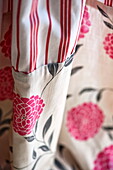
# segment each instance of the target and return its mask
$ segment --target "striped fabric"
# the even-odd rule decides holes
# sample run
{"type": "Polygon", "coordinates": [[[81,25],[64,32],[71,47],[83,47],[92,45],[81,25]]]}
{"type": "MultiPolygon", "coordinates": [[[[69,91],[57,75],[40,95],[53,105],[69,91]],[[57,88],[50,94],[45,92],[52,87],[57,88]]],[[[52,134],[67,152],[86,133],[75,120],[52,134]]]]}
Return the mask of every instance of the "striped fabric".
{"type": "Polygon", "coordinates": [[[16,44],[12,46],[12,64],[15,70],[24,72],[29,73],[31,72],[40,66],[45,65],[49,63],[56,62],[60,63],[64,61],[68,56],[74,52],[75,47],[80,27],[81,20],[83,12],[85,0],[81,0],[81,3],[74,0],[59,0],[55,1],[49,0],[30,0],[29,2],[24,0],[13,1],[13,13],[16,15],[13,15],[13,24],[12,29],[13,33],[12,38],[12,44],[16,44]],[[26,11],[25,9],[26,6],[26,11]]]}
{"type": "Polygon", "coordinates": [[[113,6],[113,0],[104,0],[104,4],[108,6],[113,6]]]}
{"type": "Polygon", "coordinates": [[[113,0],[97,0],[99,1],[105,4],[105,5],[113,7],[113,0]]]}

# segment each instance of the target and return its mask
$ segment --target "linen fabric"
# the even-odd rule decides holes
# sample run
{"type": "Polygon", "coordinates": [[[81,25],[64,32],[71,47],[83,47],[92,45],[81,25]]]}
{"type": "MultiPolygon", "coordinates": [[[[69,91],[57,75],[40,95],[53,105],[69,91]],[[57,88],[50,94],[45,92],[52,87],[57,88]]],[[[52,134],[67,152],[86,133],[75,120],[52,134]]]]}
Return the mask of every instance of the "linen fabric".
{"type": "Polygon", "coordinates": [[[0,3],[0,152],[0,170],[51,170],[113,170],[113,116],[112,112],[113,88],[112,72],[113,52],[113,1],[75,0],[59,0],[55,1],[49,0],[14,0],[1,0],[0,3]]]}

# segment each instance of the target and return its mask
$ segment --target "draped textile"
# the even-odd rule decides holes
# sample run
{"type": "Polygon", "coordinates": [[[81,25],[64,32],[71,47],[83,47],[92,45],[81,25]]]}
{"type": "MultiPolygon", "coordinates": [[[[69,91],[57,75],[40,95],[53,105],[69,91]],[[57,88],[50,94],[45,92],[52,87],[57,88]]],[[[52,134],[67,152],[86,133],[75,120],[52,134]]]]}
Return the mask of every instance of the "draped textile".
{"type": "Polygon", "coordinates": [[[111,6],[112,8],[113,4],[113,0],[97,0],[103,3],[108,6],[111,6]]]}
{"type": "Polygon", "coordinates": [[[113,82],[112,77],[113,67],[113,1],[111,0],[58,0],[5,0],[1,0],[0,3],[0,152],[0,170],[53,170],[113,170],[113,109],[112,105],[113,95],[113,82]]]}

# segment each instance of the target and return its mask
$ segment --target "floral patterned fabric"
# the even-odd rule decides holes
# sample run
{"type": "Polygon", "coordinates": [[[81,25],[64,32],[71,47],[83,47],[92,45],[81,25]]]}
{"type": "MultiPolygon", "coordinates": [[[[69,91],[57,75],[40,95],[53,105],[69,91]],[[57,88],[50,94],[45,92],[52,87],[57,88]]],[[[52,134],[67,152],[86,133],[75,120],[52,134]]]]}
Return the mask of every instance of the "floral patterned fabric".
{"type": "Polygon", "coordinates": [[[0,152],[0,170],[91,170],[113,170],[113,109],[112,105],[113,97],[113,81],[112,77],[113,69],[113,12],[112,0],[78,0],[60,0],[56,1],[48,0],[29,0],[29,2],[25,0],[19,0],[15,1],[9,0],[1,0],[0,3],[0,152]]]}
{"type": "Polygon", "coordinates": [[[94,137],[95,134],[98,133],[98,129],[100,128],[102,123],[103,123],[103,114],[101,110],[99,109],[98,105],[96,105],[92,103],[83,103],[82,105],[78,106],[76,107],[78,108],[73,108],[68,112],[67,119],[67,127],[70,133],[77,140],[86,140],[91,137],[94,137]]]}

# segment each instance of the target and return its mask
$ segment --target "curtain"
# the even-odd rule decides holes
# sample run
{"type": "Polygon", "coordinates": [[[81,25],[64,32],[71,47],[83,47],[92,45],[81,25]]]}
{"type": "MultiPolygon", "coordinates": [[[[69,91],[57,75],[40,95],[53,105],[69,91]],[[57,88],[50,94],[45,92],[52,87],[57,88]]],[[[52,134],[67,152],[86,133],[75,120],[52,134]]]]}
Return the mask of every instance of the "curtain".
{"type": "Polygon", "coordinates": [[[113,170],[113,107],[112,103],[113,97],[113,77],[112,79],[113,68],[113,0],[56,0],[2,0],[0,2],[0,170],[91,170],[113,170]]]}

